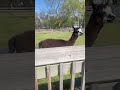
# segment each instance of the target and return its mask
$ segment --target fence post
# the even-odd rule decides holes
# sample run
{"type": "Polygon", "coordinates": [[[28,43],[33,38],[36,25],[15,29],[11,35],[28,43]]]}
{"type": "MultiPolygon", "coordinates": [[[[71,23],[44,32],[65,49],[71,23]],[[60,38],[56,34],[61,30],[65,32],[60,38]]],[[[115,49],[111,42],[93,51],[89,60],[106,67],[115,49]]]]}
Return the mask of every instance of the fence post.
{"type": "Polygon", "coordinates": [[[72,63],[72,67],[71,80],[71,90],[74,90],[75,80],[75,73],[76,65],[75,64],[77,63],[73,62],[72,63]]]}
{"type": "Polygon", "coordinates": [[[38,90],[38,82],[35,76],[35,90],[38,90]]]}
{"type": "Polygon", "coordinates": [[[85,62],[83,62],[82,65],[82,72],[81,85],[81,90],[85,90],[85,62]]]}
{"type": "MultiPolygon", "coordinates": [[[[35,74],[35,90],[38,90],[38,82],[36,72],[35,74]]],[[[36,71],[36,67],[35,70],[36,71]]]]}
{"type": "Polygon", "coordinates": [[[50,65],[47,65],[47,74],[48,86],[48,90],[52,90],[51,81],[51,74],[50,65]]]}
{"type": "Polygon", "coordinates": [[[59,69],[60,71],[59,78],[60,76],[59,88],[59,90],[63,90],[63,63],[60,63],[59,69]]]}

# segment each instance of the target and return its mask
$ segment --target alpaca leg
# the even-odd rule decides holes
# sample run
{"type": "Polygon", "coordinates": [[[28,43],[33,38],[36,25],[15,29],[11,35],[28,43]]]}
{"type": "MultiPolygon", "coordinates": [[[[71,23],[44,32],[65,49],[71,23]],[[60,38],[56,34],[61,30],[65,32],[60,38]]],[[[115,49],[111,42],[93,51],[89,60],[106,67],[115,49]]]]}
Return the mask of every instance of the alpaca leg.
{"type": "Polygon", "coordinates": [[[35,79],[35,90],[38,90],[38,82],[36,78],[35,79]]]}

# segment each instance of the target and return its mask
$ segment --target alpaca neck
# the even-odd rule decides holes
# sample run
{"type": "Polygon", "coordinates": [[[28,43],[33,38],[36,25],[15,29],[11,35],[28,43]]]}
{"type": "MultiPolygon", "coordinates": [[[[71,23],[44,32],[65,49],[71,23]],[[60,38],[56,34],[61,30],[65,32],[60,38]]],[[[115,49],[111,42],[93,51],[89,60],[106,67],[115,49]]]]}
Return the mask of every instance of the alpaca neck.
{"type": "Polygon", "coordinates": [[[74,45],[74,44],[76,41],[78,37],[79,36],[77,36],[73,34],[72,34],[71,38],[68,40],[67,45],[70,46],[74,45]]]}
{"type": "MultiPolygon", "coordinates": [[[[92,14],[87,25],[85,29],[85,37],[86,35],[85,40],[86,47],[91,47],[94,43],[97,38],[98,35],[104,24],[102,23],[104,22],[100,22],[96,24],[94,17],[94,15],[92,14]]],[[[101,21],[102,21],[102,20],[101,19],[101,21]]]]}

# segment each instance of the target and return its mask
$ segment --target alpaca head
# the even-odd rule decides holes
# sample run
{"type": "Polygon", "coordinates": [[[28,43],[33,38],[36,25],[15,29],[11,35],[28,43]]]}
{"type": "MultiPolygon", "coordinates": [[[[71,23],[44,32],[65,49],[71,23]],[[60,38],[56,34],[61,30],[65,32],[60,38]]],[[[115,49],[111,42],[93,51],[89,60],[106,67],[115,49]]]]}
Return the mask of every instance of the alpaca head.
{"type": "Polygon", "coordinates": [[[78,27],[74,27],[73,25],[73,33],[75,36],[79,36],[83,35],[83,33],[82,28],[78,27]]]}
{"type": "Polygon", "coordinates": [[[108,22],[109,23],[114,21],[115,17],[115,16],[112,12],[111,6],[107,3],[105,4],[92,4],[93,10],[93,14],[95,18],[96,23],[103,22],[104,23],[108,22]]]}

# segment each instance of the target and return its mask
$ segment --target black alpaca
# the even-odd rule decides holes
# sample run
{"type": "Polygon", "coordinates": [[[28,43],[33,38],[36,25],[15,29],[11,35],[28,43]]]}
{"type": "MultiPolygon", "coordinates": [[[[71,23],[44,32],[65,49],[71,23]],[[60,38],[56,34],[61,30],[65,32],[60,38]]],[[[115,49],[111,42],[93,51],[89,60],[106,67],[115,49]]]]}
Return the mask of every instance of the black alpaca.
{"type": "Polygon", "coordinates": [[[82,30],[78,27],[74,28],[76,27],[73,27],[73,31],[72,35],[68,41],[67,41],[60,39],[47,39],[40,42],[39,41],[39,46],[38,44],[39,48],[46,48],[55,47],[68,46],[73,46],[76,41],[78,37],[78,36],[83,34],[82,30]]]}
{"type": "Polygon", "coordinates": [[[91,47],[94,43],[97,38],[98,35],[101,30],[106,22],[110,23],[113,22],[114,18],[115,20],[115,16],[112,12],[111,8],[108,4],[108,2],[105,4],[101,4],[95,5],[97,4],[92,4],[93,11],[90,18],[88,23],[85,29],[85,46],[87,47],[91,47]]]}
{"type": "Polygon", "coordinates": [[[14,53],[14,52],[18,53],[29,52],[34,52],[35,51],[35,47],[34,42],[35,44],[34,40],[35,42],[35,31],[31,30],[32,31],[27,31],[21,34],[14,36],[13,37],[9,39],[8,44],[9,49],[9,53],[14,53]]]}

